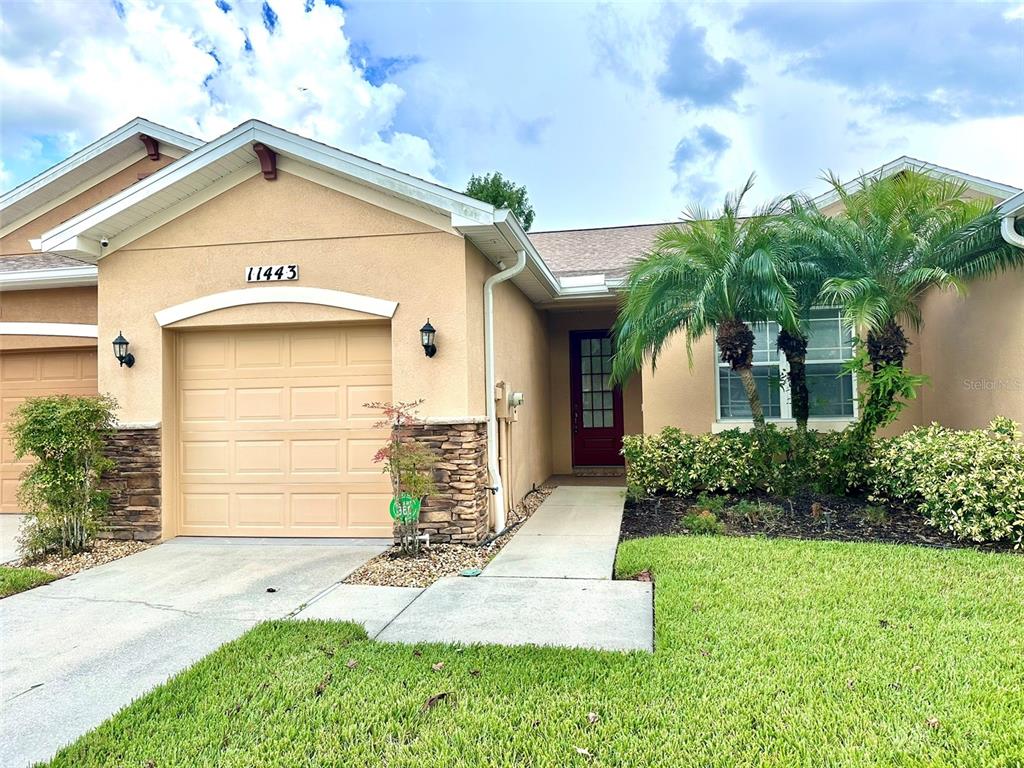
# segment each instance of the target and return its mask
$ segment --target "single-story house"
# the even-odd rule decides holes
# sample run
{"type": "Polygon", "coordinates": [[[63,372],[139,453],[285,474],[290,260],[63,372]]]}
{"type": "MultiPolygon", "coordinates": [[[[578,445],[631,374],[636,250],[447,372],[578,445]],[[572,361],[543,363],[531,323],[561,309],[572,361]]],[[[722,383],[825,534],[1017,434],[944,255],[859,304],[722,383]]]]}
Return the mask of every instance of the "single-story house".
{"type": "MultiPolygon", "coordinates": [[[[690,365],[681,337],[653,371],[646,368],[621,389],[608,386],[612,327],[621,288],[631,263],[647,249],[661,224],[527,233],[512,214],[436,184],[252,119],[208,143],[138,118],[0,197],[0,379],[4,420],[18,402],[34,394],[107,392],[118,400],[120,427],[110,446],[114,460],[111,535],[146,539],[180,536],[392,536],[388,482],[372,459],[384,436],[369,401],[422,401],[419,437],[439,453],[439,491],[423,509],[423,526],[435,540],[478,542],[503,525],[510,506],[552,475],[620,473],[622,434],[657,431],[669,425],[696,432],[743,426],[748,416],[741,386],[716,357],[711,337],[696,343],[690,365]]],[[[936,293],[925,300],[923,332],[912,339],[910,365],[933,380],[902,417],[900,427],[937,420],[955,427],[978,427],[999,413],[1024,422],[1024,274],[1013,272],[973,285],[968,298],[936,293]]],[[[855,382],[835,375],[851,349],[837,313],[823,308],[813,319],[808,364],[812,387],[812,427],[840,427],[856,417],[855,382]]],[[[1019,240],[1024,198],[1018,189],[904,157],[880,169],[885,174],[912,167],[966,181],[972,193],[1005,201],[1006,238],[1019,240]]],[[[770,420],[785,424],[791,415],[786,391],[772,384],[785,369],[768,327],[758,327],[757,368],[770,420]]],[[[19,467],[5,442],[0,467],[3,512],[16,512],[19,467]]]]}

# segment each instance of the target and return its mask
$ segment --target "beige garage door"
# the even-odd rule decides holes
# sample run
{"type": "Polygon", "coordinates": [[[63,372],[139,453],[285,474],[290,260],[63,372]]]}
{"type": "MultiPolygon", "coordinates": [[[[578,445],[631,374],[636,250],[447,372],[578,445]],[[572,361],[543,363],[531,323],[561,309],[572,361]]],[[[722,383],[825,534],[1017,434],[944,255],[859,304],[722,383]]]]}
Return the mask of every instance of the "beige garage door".
{"type": "Polygon", "coordinates": [[[379,416],[363,407],[366,402],[391,399],[390,328],[376,325],[304,328],[187,332],[178,335],[179,535],[292,536],[317,537],[341,536],[390,537],[390,484],[372,458],[387,436],[385,431],[373,427],[379,416]]]}
{"type": "Polygon", "coordinates": [[[18,480],[28,461],[16,462],[6,432],[6,425],[15,407],[28,398],[52,394],[95,395],[97,391],[96,349],[54,350],[0,353],[0,513],[15,513],[20,512],[17,501],[18,480]]]}

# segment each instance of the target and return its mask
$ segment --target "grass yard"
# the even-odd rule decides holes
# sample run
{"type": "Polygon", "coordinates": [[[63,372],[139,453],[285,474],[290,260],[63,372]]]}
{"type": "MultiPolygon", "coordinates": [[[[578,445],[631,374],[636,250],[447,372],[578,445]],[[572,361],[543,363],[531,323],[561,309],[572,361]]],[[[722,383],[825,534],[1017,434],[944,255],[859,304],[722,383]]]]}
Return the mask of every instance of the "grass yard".
{"type": "Polygon", "coordinates": [[[33,568],[0,566],[0,599],[53,581],[56,577],[46,572],[33,568]]]}
{"type": "Polygon", "coordinates": [[[134,704],[56,756],[57,766],[431,766],[816,766],[1022,766],[1024,750],[1024,557],[890,545],[710,537],[677,537],[628,541],[620,547],[617,568],[624,575],[650,568],[656,581],[656,653],[630,655],[550,649],[381,645],[366,640],[360,628],[346,624],[274,622],[260,626],[134,704]]]}

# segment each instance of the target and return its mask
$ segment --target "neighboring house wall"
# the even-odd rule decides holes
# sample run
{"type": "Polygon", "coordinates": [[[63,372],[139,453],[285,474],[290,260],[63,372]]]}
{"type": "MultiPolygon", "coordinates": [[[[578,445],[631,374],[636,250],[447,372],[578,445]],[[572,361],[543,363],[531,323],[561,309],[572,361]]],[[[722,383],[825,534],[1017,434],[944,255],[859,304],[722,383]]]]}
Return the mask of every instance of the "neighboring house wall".
{"type": "MultiPolygon", "coordinates": [[[[26,322],[95,324],[97,320],[96,287],[78,287],[54,289],[3,291],[0,295],[0,322],[26,322]]],[[[0,335],[0,349],[6,350],[63,347],[95,347],[97,342],[95,338],[25,335],[0,335]]]]}
{"type": "MultiPolygon", "coordinates": [[[[0,256],[7,256],[33,253],[28,240],[39,238],[43,233],[137,182],[141,174],[151,174],[174,160],[166,155],[161,155],[159,160],[153,161],[145,157],[43,214],[20,226],[0,239],[0,256]]],[[[13,223],[4,221],[4,226],[13,223]]]]}
{"type": "Polygon", "coordinates": [[[994,416],[1007,416],[1024,425],[1024,271],[1018,270],[969,284],[966,296],[961,297],[952,292],[932,292],[923,301],[924,323],[920,345],[924,361],[923,371],[931,377],[931,384],[923,388],[923,424],[936,421],[953,428],[977,428],[986,426],[994,416]]]}
{"type": "MultiPolygon", "coordinates": [[[[616,312],[614,305],[598,308],[585,308],[570,310],[550,310],[548,318],[548,333],[550,341],[550,391],[551,395],[550,430],[552,468],[553,474],[569,474],[573,473],[570,364],[570,333],[574,331],[610,329],[614,323],[616,312]]],[[[624,434],[636,434],[651,430],[647,423],[646,405],[644,400],[647,384],[635,375],[623,389],[623,414],[624,434]]]]}

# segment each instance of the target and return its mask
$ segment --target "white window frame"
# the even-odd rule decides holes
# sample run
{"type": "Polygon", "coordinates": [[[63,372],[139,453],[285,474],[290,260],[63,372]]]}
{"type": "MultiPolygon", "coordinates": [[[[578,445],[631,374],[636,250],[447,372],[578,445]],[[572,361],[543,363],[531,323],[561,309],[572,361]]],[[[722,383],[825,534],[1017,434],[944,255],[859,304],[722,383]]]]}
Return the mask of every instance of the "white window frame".
{"type": "MultiPolygon", "coordinates": [[[[766,417],[766,422],[782,426],[795,425],[792,410],[791,392],[784,382],[788,382],[789,364],[785,355],[779,350],[777,361],[755,362],[752,367],[777,366],[780,384],[780,415],[776,417],[766,417]]],[[[712,352],[715,374],[715,419],[711,430],[715,432],[726,429],[750,427],[754,423],[750,417],[722,417],[721,398],[722,371],[730,370],[728,364],[722,362],[716,345],[712,345],[712,352]]],[[[858,379],[856,373],[851,373],[853,392],[853,414],[849,416],[809,416],[808,426],[829,429],[841,428],[857,420],[859,416],[858,389],[858,379]]],[[[847,360],[815,360],[812,364],[827,363],[843,363],[847,360]]],[[[832,307],[816,307],[813,309],[832,310],[832,307]]],[[[774,342],[768,334],[770,343],[774,342]]]]}

